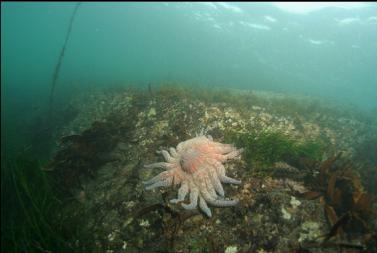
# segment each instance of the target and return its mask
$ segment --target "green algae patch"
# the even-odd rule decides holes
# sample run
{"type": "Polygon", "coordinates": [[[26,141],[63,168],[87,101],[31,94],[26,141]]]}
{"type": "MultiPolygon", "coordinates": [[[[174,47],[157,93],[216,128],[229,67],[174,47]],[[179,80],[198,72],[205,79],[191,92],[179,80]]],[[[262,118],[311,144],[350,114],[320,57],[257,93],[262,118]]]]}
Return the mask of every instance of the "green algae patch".
{"type": "Polygon", "coordinates": [[[320,160],[325,150],[325,146],[321,142],[316,140],[300,141],[296,140],[291,137],[279,132],[262,132],[260,133],[251,132],[239,134],[233,137],[238,147],[243,147],[245,151],[243,157],[249,166],[266,168],[272,166],[274,163],[282,161],[293,162],[303,157],[313,160],[320,160]]]}

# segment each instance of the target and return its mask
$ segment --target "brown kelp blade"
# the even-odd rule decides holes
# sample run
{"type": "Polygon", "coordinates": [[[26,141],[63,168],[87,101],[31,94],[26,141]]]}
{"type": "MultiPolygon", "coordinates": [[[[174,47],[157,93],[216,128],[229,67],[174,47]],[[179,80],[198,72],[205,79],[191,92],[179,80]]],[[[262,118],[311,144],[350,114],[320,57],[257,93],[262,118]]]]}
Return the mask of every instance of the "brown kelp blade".
{"type": "Polygon", "coordinates": [[[301,194],[301,198],[302,197],[308,200],[313,200],[318,198],[324,195],[323,194],[322,192],[312,191],[307,191],[309,192],[305,192],[301,194]]]}
{"type": "Polygon", "coordinates": [[[346,213],[346,214],[339,218],[337,222],[334,224],[324,240],[325,242],[327,241],[334,236],[336,236],[338,234],[342,233],[342,227],[346,224],[347,224],[350,218],[350,214],[348,213],[346,213]]]}

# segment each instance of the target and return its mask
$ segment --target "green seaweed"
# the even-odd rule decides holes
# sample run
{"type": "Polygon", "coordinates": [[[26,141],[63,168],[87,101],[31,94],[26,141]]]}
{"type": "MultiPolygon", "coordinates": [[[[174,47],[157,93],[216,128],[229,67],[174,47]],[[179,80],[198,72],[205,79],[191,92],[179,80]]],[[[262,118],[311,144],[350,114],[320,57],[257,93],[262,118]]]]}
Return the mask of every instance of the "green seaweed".
{"type": "Polygon", "coordinates": [[[263,132],[259,133],[255,132],[251,132],[247,133],[237,134],[228,133],[227,139],[232,142],[235,142],[238,147],[242,147],[245,149],[243,157],[247,164],[252,167],[266,168],[271,166],[276,162],[284,161],[292,163],[303,157],[312,159],[313,160],[320,160],[325,150],[324,146],[320,141],[316,140],[299,141],[294,139],[291,137],[279,132],[263,132]]]}
{"type": "Polygon", "coordinates": [[[38,160],[27,154],[21,154],[16,157],[8,158],[2,160],[1,178],[1,217],[2,221],[1,226],[1,252],[50,252],[58,250],[68,249],[60,228],[61,221],[57,221],[56,216],[56,210],[58,210],[61,204],[54,194],[48,178],[42,170],[38,160]]]}
{"type": "Polygon", "coordinates": [[[321,160],[326,148],[325,147],[324,143],[318,140],[308,140],[303,143],[298,144],[296,147],[296,159],[302,157],[307,158],[318,161],[321,160]]]}

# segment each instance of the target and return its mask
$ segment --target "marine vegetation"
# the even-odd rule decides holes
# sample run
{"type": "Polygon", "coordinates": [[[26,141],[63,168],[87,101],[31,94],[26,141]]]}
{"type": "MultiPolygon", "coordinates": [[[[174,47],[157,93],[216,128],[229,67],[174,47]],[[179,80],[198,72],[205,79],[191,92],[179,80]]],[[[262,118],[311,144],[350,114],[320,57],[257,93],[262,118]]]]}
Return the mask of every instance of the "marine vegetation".
{"type": "Polygon", "coordinates": [[[209,217],[213,216],[206,202],[212,205],[221,207],[228,206],[233,206],[237,204],[238,200],[224,200],[225,195],[222,183],[240,184],[241,181],[231,178],[225,175],[225,167],[221,164],[240,155],[243,149],[238,149],[231,145],[214,142],[211,136],[206,136],[202,135],[179,143],[176,149],[170,147],[170,153],[165,150],[160,151],[166,161],[151,164],[144,167],[149,168],[164,168],[165,171],[145,182],[147,191],[159,187],[165,187],[173,185],[181,185],[178,192],[178,198],[170,200],[171,203],[179,203],[184,201],[187,194],[190,193],[190,204],[181,203],[182,207],[189,210],[197,208],[199,199],[199,208],[209,217]]]}
{"type": "Polygon", "coordinates": [[[91,128],[78,135],[67,136],[61,139],[61,143],[66,146],[58,152],[52,162],[46,166],[45,171],[52,170],[55,178],[60,180],[59,185],[62,189],[69,189],[75,186],[76,187],[80,186],[80,179],[82,175],[90,176],[94,174],[96,166],[97,167],[107,162],[109,158],[103,156],[103,153],[111,148],[114,144],[114,143],[111,133],[107,131],[109,125],[99,122],[95,122],[91,128]]]}
{"type": "Polygon", "coordinates": [[[126,139],[130,128],[132,125],[132,120],[126,121],[121,121],[117,115],[113,115],[109,117],[107,122],[103,122],[97,121],[92,124],[92,127],[84,131],[80,134],[66,136],[61,139],[62,148],[57,152],[53,160],[45,166],[44,170],[51,172],[57,181],[56,186],[62,193],[70,195],[72,188],[81,187],[81,181],[82,177],[94,177],[97,168],[117,158],[109,156],[109,152],[115,147],[121,135],[126,139]]]}
{"type": "MultiPolygon", "coordinates": [[[[351,247],[364,249],[369,244],[373,244],[377,241],[377,234],[373,227],[370,226],[370,221],[372,217],[373,196],[364,190],[361,180],[354,168],[356,166],[347,160],[341,159],[341,152],[337,155],[331,157],[321,163],[311,162],[306,161],[306,168],[311,168],[319,171],[318,176],[314,178],[307,176],[307,184],[312,186],[312,190],[307,192],[302,193],[302,196],[308,199],[313,199],[320,198],[324,206],[324,211],[331,228],[329,232],[324,239],[324,244],[329,243],[330,239],[338,237],[338,243],[351,247]],[[354,240],[358,239],[358,244],[348,244],[349,239],[354,240]]],[[[370,245],[367,249],[371,250],[370,245]]]]}
{"type": "Polygon", "coordinates": [[[299,141],[279,132],[249,132],[236,135],[232,134],[227,138],[235,140],[237,146],[243,147],[245,150],[244,158],[248,165],[253,168],[258,167],[264,168],[271,167],[274,163],[282,161],[290,163],[295,163],[298,159],[303,157],[315,160],[320,160],[325,150],[324,144],[317,140],[311,140],[299,141]]]}
{"type": "Polygon", "coordinates": [[[51,88],[49,100],[49,107],[48,118],[51,119],[53,114],[53,109],[54,95],[57,81],[58,81],[60,70],[64,56],[66,48],[67,48],[67,43],[69,40],[73,24],[74,19],[76,15],[78,9],[81,4],[80,2],[76,4],[76,5],[70,19],[68,29],[66,34],[65,37],[64,43],[60,52],[58,60],[54,70],[51,88]]]}
{"type": "Polygon", "coordinates": [[[23,152],[5,157],[2,153],[1,167],[1,252],[53,252],[71,250],[70,246],[66,242],[62,224],[65,222],[64,218],[55,216],[55,210],[61,208],[61,203],[55,195],[48,175],[41,170],[41,161],[38,161],[31,153],[23,152]]]}
{"type": "MultiPolygon", "coordinates": [[[[356,146],[355,158],[363,162],[363,169],[358,171],[365,180],[365,184],[369,191],[374,192],[372,193],[377,194],[377,172],[376,174],[377,168],[377,135],[367,139],[362,142],[356,146]]],[[[374,131],[374,136],[376,133],[374,131]]]]}

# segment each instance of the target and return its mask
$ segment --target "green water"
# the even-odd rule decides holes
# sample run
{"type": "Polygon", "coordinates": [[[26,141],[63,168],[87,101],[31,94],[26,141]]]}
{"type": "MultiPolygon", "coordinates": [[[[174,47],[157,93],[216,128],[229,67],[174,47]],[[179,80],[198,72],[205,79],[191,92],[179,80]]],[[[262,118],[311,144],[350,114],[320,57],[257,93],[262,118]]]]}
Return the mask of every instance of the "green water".
{"type": "MultiPolygon", "coordinates": [[[[377,44],[376,3],[367,3],[365,7],[355,9],[327,8],[304,14],[289,13],[268,3],[242,3],[225,5],[205,3],[83,3],[78,10],[61,68],[56,92],[57,96],[64,97],[79,89],[117,84],[134,83],[144,86],[149,82],[172,81],[248,89],[270,90],[324,97],[347,104],[354,104],[368,110],[376,108],[377,74],[375,70],[377,55],[377,44]]],[[[1,50],[2,118],[6,117],[14,125],[18,124],[36,110],[45,107],[50,89],[52,76],[66,33],[75,3],[1,3],[1,50]]]]}
{"type": "MultiPolygon", "coordinates": [[[[142,85],[163,80],[170,80],[248,89],[275,90],[312,95],[321,95],[347,103],[353,103],[369,109],[376,107],[377,75],[375,70],[377,55],[376,3],[367,3],[366,7],[353,9],[327,8],[305,14],[292,14],[267,3],[245,3],[229,4],[240,9],[234,9],[219,4],[165,3],[83,3],[78,11],[62,65],[57,94],[69,93],[81,87],[136,82],[142,85]]],[[[3,108],[25,111],[32,107],[43,106],[50,88],[52,74],[64,40],[70,16],[76,3],[1,3],[1,79],[3,108]]]]}
{"type": "MultiPolygon", "coordinates": [[[[372,115],[377,112],[377,3],[370,2],[347,8],[330,7],[308,12],[297,13],[282,9],[271,3],[89,3],[83,2],[78,8],[62,62],[54,96],[54,107],[64,106],[78,92],[100,87],[117,87],[131,84],[143,88],[167,81],[187,85],[212,86],[236,89],[279,92],[285,94],[320,98],[344,108],[351,107],[372,115]]],[[[2,175],[5,168],[23,167],[26,162],[18,162],[9,166],[2,159],[22,150],[28,150],[27,138],[43,131],[43,124],[35,124],[31,131],[29,126],[35,118],[47,116],[53,74],[66,37],[70,19],[76,3],[21,3],[1,2],[1,121],[2,175]]],[[[18,184],[26,189],[33,188],[23,181],[25,173],[18,184]]],[[[35,196],[44,203],[55,196],[35,196]]],[[[39,154],[48,151],[42,150],[34,159],[42,159],[39,154]]],[[[41,231],[37,236],[45,236],[41,231]]],[[[45,238],[46,242],[55,239],[45,238]]]]}

